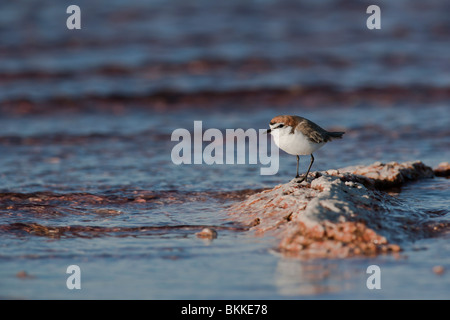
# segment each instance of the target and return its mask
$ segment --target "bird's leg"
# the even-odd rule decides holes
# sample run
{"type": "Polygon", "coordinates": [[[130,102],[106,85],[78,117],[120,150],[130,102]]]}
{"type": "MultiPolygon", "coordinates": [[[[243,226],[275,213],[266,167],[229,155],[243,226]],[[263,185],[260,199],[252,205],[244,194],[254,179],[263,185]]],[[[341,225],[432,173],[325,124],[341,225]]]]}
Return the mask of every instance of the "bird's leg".
{"type": "Polygon", "coordinates": [[[296,177],[294,178],[299,178],[299,171],[298,173],[299,167],[299,157],[297,154],[296,158],[297,156],[297,170],[296,177]]]}
{"type": "Polygon", "coordinates": [[[311,168],[312,164],[313,164],[314,160],[313,154],[311,154],[311,160],[310,164],[306,173],[300,181],[297,182],[300,183],[304,181],[307,177],[311,168]]]}
{"type": "Polygon", "coordinates": [[[306,174],[305,177],[307,177],[309,173],[311,168],[314,161],[314,158],[312,153],[311,155],[311,161],[306,174]]]}

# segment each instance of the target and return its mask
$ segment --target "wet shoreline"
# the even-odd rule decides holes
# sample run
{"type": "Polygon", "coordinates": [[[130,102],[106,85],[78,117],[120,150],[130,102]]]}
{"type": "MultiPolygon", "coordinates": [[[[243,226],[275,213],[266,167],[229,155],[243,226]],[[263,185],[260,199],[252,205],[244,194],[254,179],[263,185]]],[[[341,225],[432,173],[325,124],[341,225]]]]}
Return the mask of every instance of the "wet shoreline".
{"type": "MultiPolygon", "coordinates": [[[[450,159],[449,3],[438,1],[382,2],[382,29],[366,29],[367,5],[358,1],[252,1],[230,0],[225,2],[209,1],[77,1],[82,11],[82,30],[66,29],[66,4],[49,0],[1,2],[0,11],[0,298],[9,299],[244,299],[449,298],[449,231],[405,240],[399,254],[305,261],[281,255],[271,234],[255,237],[247,226],[231,220],[227,210],[260,192],[291,181],[296,163],[292,156],[280,152],[278,173],[270,176],[260,176],[260,165],[175,165],[171,158],[171,134],[180,127],[192,133],[194,121],[202,121],[204,129],[266,129],[271,118],[280,114],[295,114],[309,119],[327,129],[347,132],[342,141],[330,143],[315,155],[314,173],[352,166],[419,160],[433,168],[450,159]],[[77,292],[66,288],[67,265],[79,265],[83,273],[83,289],[77,292]],[[383,272],[383,289],[376,292],[366,289],[367,266],[376,264],[383,272]],[[196,235],[206,228],[216,229],[217,237],[203,238],[196,235]]],[[[440,177],[412,182],[389,190],[393,217],[380,216],[380,224],[393,218],[396,226],[422,231],[421,217],[431,229],[434,222],[448,222],[450,213],[448,169],[443,168],[440,177]]],[[[301,171],[307,164],[306,158],[300,159],[301,171]]],[[[225,141],[214,141],[224,147],[225,141]]]]}

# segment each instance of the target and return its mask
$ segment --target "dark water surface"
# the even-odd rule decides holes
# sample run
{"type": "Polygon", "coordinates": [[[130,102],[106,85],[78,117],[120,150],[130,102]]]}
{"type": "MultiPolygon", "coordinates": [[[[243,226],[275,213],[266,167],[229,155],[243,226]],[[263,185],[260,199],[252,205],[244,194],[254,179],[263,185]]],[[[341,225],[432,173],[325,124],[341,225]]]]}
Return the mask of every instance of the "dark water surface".
{"type": "MultiPolygon", "coordinates": [[[[67,3],[50,1],[17,1],[0,3],[0,298],[13,299],[180,299],[401,298],[450,299],[450,256],[449,233],[408,241],[401,255],[333,260],[301,261],[280,256],[275,249],[277,241],[269,237],[255,237],[229,219],[226,208],[247,195],[288,181],[294,176],[295,158],[281,152],[278,175],[260,176],[260,165],[173,165],[171,133],[181,127],[193,132],[194,121],[202,121],[204,129],[264,129],[276,114],[297,114],[310,119],[329,129],[346,131],[345,139],[331,143],[316,153],[313,171],[376,162],[420,160],[432,168],[450,159],[450,5],[441,1],[408,1],[382,2],[382,30],[369,31],[366,27],[368,2],[352,1],[222,1],[78,1],[82,14],[82,29],[69,31],[65,26],[67,3]],[[82,272],[82,290],[71,290],[66,288],[66,267],[79,264],[82,272]],[[368,290],[366,268],[374,263],[382,269],[382,290],[368,290]],[[218,238],[209,242],[194,235],[205,227],[217,229],[218,238]],[[443,275],[432,271],[435,266],[445,267],[443,275]]],[[[450,179],[434,178],[409,184],[392,194],[399,204],[392,210],[401,217],[419,216],[432,221],[450,221],[450,179]]],[[[302,157],[301,165],[305,170],[308,160],[302,157]]]]}

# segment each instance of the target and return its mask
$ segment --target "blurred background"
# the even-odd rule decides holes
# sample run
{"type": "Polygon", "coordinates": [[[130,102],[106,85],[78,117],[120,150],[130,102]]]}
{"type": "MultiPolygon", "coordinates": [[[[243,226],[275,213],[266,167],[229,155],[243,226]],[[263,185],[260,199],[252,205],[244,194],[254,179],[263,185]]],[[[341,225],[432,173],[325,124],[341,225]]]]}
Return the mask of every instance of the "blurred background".
{"type": "MultiPolygon", "coordinates": [[[[280,152],[280,170],[276,176],[260,176],[259,165],[174,165],[171,160],[171,133],[179,127],[193,131],[193,121],[203,120],[203,129],[267,128],[270,119],[279,114],[294,114],[308,118],[327,129],[347,132],[344,139],[331,143],[317,153],[313,171],[376,162],[420,160],[432,167],[450,159],[450,3],[445,1],[360,1],[228,0],[76,1],[27,0],[0,3],[0,225],[4,232],[0,239],[0,298],[72,297],[71,292],[57,283],[65,277],[65,266],[83,260],[91,269],[91,291],[85,290],[76,297],[118,297],[104,288],[106,279],[118,279],[125,297],[166,298],[246,298],[251,297],[274,298],[315,294],[325,297],[337,288],[346,288],[344,297],[369,297],[366,289],[345,285],[349,273],[365,277],[365,269],[344,263],[332,268],[338,276],[330,279],[300,276],[293,290],[290,276],[308,273],[297,263],[282,261],[267,252],[267,239],[254,243],[230,226],[223,209],[244,194],[291,180],[296,166],[295,158],[280,152]],[[223,231],[213,247],[199,243],[192,234],[205,225],[212,225],[223,231]],[[373,3],[381,7],[381,30],[368,30],[366,8],[373,3]],[[66,8],[74,3],[81,8],[81,30],[68,30],[66,8]],[[36,277],[27,284],[14,275],[24,270],[36,277]],[[212,268],[211,255],[215,272],[205,280],[205,264],[212,268]],[[131,265],[137,276],[126,274],[131,265]],[[245,256],[237,266],[230,262],[245,256]]],[[[436,193],[420,191],[442,216],[448,215],[448,205],[440,192],[449,192],[445,182],[436,193]]],[[[396,268],[392,277],[407,285],[416,272],[400,277],[396,268]]],[[[414,295],[405,284],[404,291],[390,291],[392,297],[414,295]]],[[[434,294],[448,294],[447,286],[434,294]]],[[[318,265],[328,273],[328,263],[318,265]]],[[[449,252],[438,246],[434,252],[449,252]]],[[[304,171],[309,160],[301,160],[304,171]]]]}

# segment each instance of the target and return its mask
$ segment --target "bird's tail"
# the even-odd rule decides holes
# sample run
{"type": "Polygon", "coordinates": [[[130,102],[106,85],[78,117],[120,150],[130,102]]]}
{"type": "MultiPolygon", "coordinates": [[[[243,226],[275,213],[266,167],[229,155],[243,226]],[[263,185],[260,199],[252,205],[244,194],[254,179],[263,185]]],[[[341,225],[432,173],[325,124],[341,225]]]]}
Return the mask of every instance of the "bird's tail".
{"type": "Polygon", "coordinates": [[[345,133],[346,132],[328,132],[328,135],[333,139],[341,139],[342,137],[345,133]]]}

